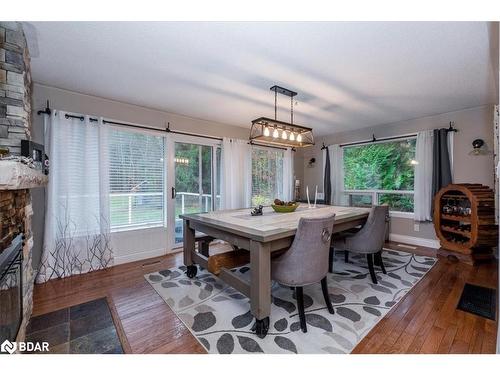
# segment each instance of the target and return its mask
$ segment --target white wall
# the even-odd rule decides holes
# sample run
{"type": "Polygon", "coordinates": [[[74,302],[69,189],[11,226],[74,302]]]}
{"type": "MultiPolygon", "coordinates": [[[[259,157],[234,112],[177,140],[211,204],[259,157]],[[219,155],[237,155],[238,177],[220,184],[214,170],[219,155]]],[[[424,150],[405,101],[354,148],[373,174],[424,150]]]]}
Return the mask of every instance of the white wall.
{"type": "MultiPolygon", "coordinates": [[[[36,111],[45,108],[48,99],[51,108],[78,113],[104,117],[120,121],[140,124],[155,128],[165,128],[165,123],[170,122],[171,130],[176,130],[220,137],[248,138],[249,128],[237,127],[188,117],[137,106],[42,85],[34,83],[33,92],[33,141],[43,144],[43,117],[37,115],[36,111]]],[[[112,233],[112,242],[115,253],[115,264],[167,254],[167,228],[150,228],[146,229],[118,232],[112,233]]],[[[43,241],[43,233],[45,192],[43,188],[33,190],[33,204],[34,208],[33,225],[35,243],[33,264],[38,267],[43,241]]]]}
{"type": "MultiPolygon", "coordinates": [[[[463,182],[480,183],[494,187],[493,123],[493,105],[489,105],[399,122],[334,134],[316,139],[316,146],[302,150],[302,157],[303,180],[311,186],[317,184],[322,190],[322,173],[323,169],[321,147],[323,142],[327,145],[371,139],[373,134],[379,138],[401,135],[429,129],[448,127],[449,121],[455,121],[455,127],[460,131],[454,134],[454,146],[453,150],[454,166],[454,182],[463,182]],[[474,156],[469,154],[472,149],[471,142],[477,138],[483,139],[491,153],[487,155],[474,156]],[[308,167],[308,162],[312,157],[316,157],[316,165],[312,168],[308,167]]],[[[415,231],[413,219],[403,218],[391,218],[391,233],[395,239],[399,238],[402,243],[406,239],[411,239],[417,238],[423,246],[437,246],[438,244],[432,223],[420,223],[419,231],[415,231]]]]}

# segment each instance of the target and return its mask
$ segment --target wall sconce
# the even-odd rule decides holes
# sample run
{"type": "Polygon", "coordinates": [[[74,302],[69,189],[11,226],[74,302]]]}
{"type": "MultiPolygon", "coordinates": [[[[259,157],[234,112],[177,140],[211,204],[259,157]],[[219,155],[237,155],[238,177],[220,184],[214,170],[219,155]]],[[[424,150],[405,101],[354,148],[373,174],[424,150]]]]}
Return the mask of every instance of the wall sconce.
{"type": "Polygon", "coordinates": [[[469,155],[473,155],[475,156],[482,155],[486,155],[491,153],[487,148],[486,144],[485,144],[484,140],[480,139],[476,139],[472,142],[473,150],[469,152],[469,155]]]}
{"type": "Polygon", "coordinates": [[[313,158],[309,159],[308,163],[308,167],[313,168],[315,164],[316,160],[316,158],[313,158]]]}

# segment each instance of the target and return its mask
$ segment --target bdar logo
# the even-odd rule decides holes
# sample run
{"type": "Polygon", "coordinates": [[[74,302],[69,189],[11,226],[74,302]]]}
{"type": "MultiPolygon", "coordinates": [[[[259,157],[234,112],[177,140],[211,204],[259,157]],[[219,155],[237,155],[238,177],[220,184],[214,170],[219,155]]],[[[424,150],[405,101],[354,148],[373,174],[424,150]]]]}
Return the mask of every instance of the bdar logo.
{"type": "Polygon", "coordinates": [[[7,352],[11,354],[15,352],[16,350],[17,343],[15,342],[10,342],[9,340],[5,340],[0,346],[0,351],[3,352],[7,352]]]}

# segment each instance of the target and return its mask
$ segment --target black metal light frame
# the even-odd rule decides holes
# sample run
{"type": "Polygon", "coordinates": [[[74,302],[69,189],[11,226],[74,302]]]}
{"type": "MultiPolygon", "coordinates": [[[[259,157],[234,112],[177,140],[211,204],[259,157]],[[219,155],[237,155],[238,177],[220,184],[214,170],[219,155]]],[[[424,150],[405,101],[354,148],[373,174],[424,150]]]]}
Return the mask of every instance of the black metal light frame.
{"type": "Polygon", "coordinates": [[[251,143],[258,144],[268,144],[287,147],[305,147],[314,145],[314,139],[312,131],[312,128],[294,124],[293,121],[293,98],[298,94],[291,90],[275,85],[269,89],[275,93],[275,118],[261,117],[254,120],[252,122],[249,139],[251,143]],[[286,122],[277,120],[277,93],[290,97],[291,101],[291,117],[290,122],[286,122]],[[272,134],[276,129],[279,133],[278,137],[273,137],[272,134]],[[287,138],[283,140],[282,136],[283,132],[287,132],[287,138]],[[290,140],[290,133],[294,133],[294,140],[290,140]],[[268,127],[269,135],[265,135],[265,129],[268,127]],[[301,141],[297,140],[298,136],[301,141]]]}

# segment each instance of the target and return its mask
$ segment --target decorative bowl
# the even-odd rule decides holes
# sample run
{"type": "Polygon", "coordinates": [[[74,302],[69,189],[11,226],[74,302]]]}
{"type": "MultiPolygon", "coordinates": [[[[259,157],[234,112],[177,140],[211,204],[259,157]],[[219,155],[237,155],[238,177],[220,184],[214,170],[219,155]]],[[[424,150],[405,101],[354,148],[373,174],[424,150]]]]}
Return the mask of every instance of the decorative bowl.
{"type": "Polygon", "coordinates": [[[282,213],[287,213],[294,212],[300,204],[296,203],[293,205],[278,205],[272,204],[271,206],[275,212],[282,213]]]}

